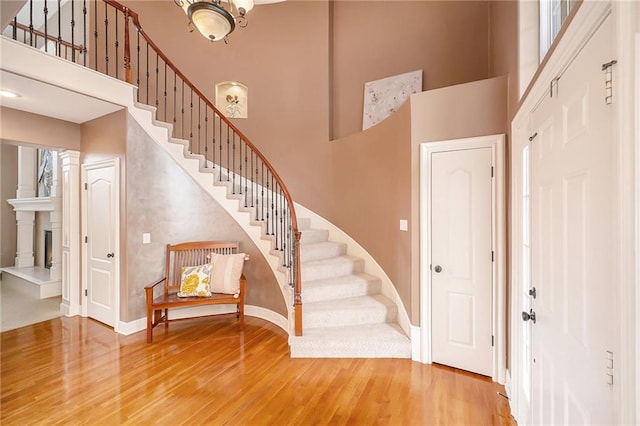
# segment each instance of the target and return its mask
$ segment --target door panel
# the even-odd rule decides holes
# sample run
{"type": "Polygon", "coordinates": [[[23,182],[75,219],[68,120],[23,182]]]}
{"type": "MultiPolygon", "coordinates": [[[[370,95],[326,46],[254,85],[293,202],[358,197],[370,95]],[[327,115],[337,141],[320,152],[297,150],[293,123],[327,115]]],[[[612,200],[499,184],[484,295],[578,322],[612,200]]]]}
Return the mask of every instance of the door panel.
{"type": "Polygon", "coordinates": [[[615,422],[611,384],[607,384],[606,353],[614,350],[616,327],[614,310],[617,288],[615,276],[615,178],[615,149],[611,107],[604,103],[604,87],[601,65],[612,59],[611,18],[608,19],[563,75],[552,98],[546,98],[532,115],[532,129],[539,134],[530,145],[534,153],[531,157],[531,280],[538,297],[529,301],[536,314],[536,324],[527,324],[531,329],[532,424],[611,424],[615,422]]]}
{"type": "Polygon", "coordinates": [[[432,361],[490,376],[492,372],[491,322],[492,318],[492,262],[491,258],[492,230],[492,148],[477,148],[433,153],[431,158],[432,234],[431,240],[432,252],[432,361]],[[436,265],[442,268],[440,272],[436,272],[436,265]]]}
{"type": "Polygon", "coordinates": [[[116,185],[116,168],[112,165],[86,168],[86,210],[87,226],[86,230],[87,240],[86,246],[87,260],[87,315],[92,318],[111,326],[116,326],[116,308],[115,291],[119,281],[116,272],[116,242],[117,238],[116,217],[118,213],[117,200],[118,193],[116,185]]]}

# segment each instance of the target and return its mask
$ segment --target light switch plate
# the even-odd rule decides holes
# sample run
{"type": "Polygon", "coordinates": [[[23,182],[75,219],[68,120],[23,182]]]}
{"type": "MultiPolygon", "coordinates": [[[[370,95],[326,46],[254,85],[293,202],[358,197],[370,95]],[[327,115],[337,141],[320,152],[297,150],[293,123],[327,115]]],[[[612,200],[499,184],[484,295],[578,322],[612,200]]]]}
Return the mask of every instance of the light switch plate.
{"type": "Polygon", "coordinates": [[[400,230],[403,231],[408,231],[408,221],[406,220],[400,220],[400,230]]]}
{"type": "Polygon", "coordinates": [[[149,244],[151,242],[150,233],[143,233],[143,239],[142,243],[145,244],[149,244]]]}

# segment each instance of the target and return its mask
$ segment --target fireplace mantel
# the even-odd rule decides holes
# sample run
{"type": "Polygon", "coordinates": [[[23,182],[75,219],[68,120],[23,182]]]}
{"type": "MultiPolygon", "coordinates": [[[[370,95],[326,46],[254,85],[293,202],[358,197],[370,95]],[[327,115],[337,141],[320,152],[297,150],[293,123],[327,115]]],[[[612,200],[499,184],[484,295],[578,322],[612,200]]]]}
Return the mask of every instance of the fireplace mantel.
{"type": "Polygon", "coordinates": [[[32,197],[30,198],[20,198],[7,200],[7,202],[13,206],[16,212],[21,211],[45,212],[58,211],[61,209],[61,197],[32,197]]]}

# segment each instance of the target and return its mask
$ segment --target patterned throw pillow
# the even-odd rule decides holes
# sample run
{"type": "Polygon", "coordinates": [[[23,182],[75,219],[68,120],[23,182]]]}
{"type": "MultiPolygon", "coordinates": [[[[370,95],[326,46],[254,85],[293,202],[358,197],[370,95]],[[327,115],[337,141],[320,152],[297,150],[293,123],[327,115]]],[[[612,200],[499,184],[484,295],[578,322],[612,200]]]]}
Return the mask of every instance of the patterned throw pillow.
{"type": "Polygon", "coordinates": [[[246,255],[242,253],[228,255],[212,254],[210,261],[213,266],[212,283],[212,291],[215,293],[233,294],[235,298],[239,297],[240,287],[240,280],[246,255]]]}
{"type": "Polygon", "coordinates": [[[181,278],[180,291],[177,293],[178,297],[187,297],[192,296],[207,297],[211,296],[210,284],[212,269],[212,264],[204,264],[206,265],[194,266],[188,266],[182,267],[182,274],[181,278]]]}

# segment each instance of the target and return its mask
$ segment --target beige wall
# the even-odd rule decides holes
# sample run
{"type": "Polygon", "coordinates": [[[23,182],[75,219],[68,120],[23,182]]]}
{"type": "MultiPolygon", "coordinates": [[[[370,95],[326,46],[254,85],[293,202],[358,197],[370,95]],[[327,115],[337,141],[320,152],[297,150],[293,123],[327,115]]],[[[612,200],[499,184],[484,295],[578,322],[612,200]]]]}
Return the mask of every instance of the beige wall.
{"type": "Polygon", "coordinates": [[[0,3],[0,28],[3,29],[8,25],[13,18],[27,2],[27,0],[2,0],[0,3]]]}
{"type": "Polygon", "coordinates": [[[427,90],[482,79],[488,77],[488,5],[486,1],[397,1],[381,2],[339,1],[334,3],[331,23],[333,31],[332,56],[332,101],[333,134],[335,138],[344,137],[362,130],[363,100],[363,86],[365,82],[416,70],[423,70],[423,89],[427,90]]]}
{"type": "Polygon", "coordinates": [[[407,102],[398,112],[379,124],[365,131],[331,143],[333,209],[328,218],[361,244],[376,260],[385,271],[396,287],[403,302],[408,309],[411,299],[411,284],[409,264],[410,254],[410,232],[399,230],[399,220],[410,218],[410,195],[411,175],[409,166],[411,153],[411,111],[407,102]]]}
{"type": "Polygon", "coordinates": [[[80,125],[73,123],[4,107],[0,107],[0,140],[37,145],[48,147],[65,149],[80,150],[80,125]]]}
{"type": "Polygon", "coordinates": [[[4,142],[0,144],[0,248],[0,267],[10,266],[14,266],[17,249],[17,240],[16,215],[11,205],[6,202],[7,199],[12,199],[16,197],[16,193],[18,180],[18,149],[17,145],[9,144],[4,142]]]}

